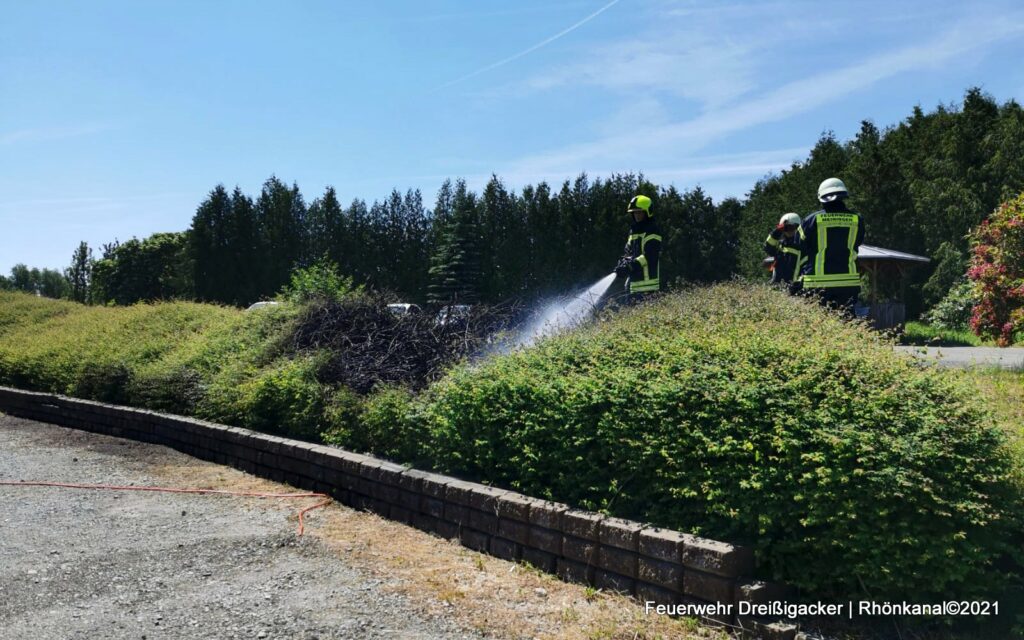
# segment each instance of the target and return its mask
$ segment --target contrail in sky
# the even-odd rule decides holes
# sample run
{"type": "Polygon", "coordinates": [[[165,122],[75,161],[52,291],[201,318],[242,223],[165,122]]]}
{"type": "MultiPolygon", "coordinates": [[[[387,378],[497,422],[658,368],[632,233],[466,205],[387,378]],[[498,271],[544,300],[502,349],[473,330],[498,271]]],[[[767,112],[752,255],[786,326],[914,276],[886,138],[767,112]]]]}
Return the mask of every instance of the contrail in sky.
{"type": "Polygon", "coordinates": [[[601,8],[572,25],[552,36],[520,52],[441,85],[434,90],[443,89],[464,81],[509,63],[529,54],[555,41],[580,27],[618,3],[621,0],[613,0],[601,8]]]}

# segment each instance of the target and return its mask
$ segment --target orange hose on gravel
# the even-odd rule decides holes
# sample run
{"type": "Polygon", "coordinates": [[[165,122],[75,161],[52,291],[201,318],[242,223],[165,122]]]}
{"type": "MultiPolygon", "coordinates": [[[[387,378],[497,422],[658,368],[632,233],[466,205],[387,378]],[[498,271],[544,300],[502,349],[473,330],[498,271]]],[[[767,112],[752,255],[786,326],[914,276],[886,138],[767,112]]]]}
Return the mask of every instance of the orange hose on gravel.
{"type": "Polygon", "coordinates": [[[313,492],[303,493],[277,493],[255,492],[189,488],[174,488],[143,486],[125,486],[94,484],[83,484],[35,481],[0,481],[0,486],[32,486],[83,489],[157,492],[195,494],[208,494],[266,498],[291,498],[322,497],[327,499],[298,511],[298,536],[302,536],[304,532],[304,515],[309,511],[326,506],[333,501],[327,494],[313,492]]]}

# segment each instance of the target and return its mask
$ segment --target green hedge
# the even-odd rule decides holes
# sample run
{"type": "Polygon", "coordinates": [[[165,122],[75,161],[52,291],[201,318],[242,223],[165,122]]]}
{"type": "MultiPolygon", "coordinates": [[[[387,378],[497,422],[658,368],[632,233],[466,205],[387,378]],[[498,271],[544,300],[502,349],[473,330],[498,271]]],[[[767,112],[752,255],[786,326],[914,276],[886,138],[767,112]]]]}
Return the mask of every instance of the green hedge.
{"type": "Polygon", "coordinates": [[[285,346],[297,308],[288,304],[247,313],[229,307],[183,302],[139,304],[128,307],[99,307],[39,298],[25,294],[0,292],[0,383],[8,385],[197,416],[289,435],[316,437],[322,405],[316,396],[321,390],[314,378],[310,357],[288,353],[285,346]]]}
{"type": "Polygon", "coordinates": [[[446,471],[593,509],[755,547],[763,575],[805,587],[812,596],[841,598],[866,591],[873,597],[910,599],[995,593],[1003,575],[995,563],[1021,546],[1017,470],[1002,432],[957,374],[926,368],[892,350],[877,334],[831,317],[817,307],[766,288],[730,284],[668,296],[654,304],[602,317],[598,322],[523,351],[457,367],[419,396],[398,387],[379,388],[367,397],[320,383],[317,374],[328,354],[315,350],[295,353],[293,337],[300,308],[290,303],[253,312],[193,303],[166,303],[119,308],[90,307],[0,292],[0,383],[194,415],[235,425],[323,441],[446,471]]]}
{"type": "Polygon", "coordinates": [[[764,288],[728,285],[689,291],[616,316],[522,352],[458,369],[431,389],[420,407],[410,407],[409,416],[431,448],[429,456],[443,469],[611,513],[754,546],[764,574],[811,590],[817,598],[867,592],[876,597],[963,596],[992,588],[994,564],[1008,549],[1017,509],[1010,457],[1002,433],[955,375],[920,367],[867,329],[837,320],[816,307],[764,288]]]}

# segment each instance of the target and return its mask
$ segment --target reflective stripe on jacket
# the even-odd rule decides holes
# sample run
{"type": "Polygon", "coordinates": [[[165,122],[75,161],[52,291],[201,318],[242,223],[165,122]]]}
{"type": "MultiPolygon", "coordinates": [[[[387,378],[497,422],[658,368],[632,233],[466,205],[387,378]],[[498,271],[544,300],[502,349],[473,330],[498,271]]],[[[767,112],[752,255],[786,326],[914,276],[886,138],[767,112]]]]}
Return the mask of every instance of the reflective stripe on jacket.
{"type": "Polygon", "coordinates": [[[786,237],[781,230],[773,230],[766,240],[764,246],[765,252],[774,259],[772,282],[793,282],[797,275],[801,256],[799,236],[795,234],[791,237],[786,237]]]}
{"type": "Polygon", "coordinates": [[[651,217],[641,222],[632,224],[625,248],[625,254],[633,259],[631,271],[627,285],[629,293],[660,291],[660,274],[659,261],[661,242],[660,230],[651,217]]]}
{"type": "Polygon", "coordinates": [[[799,230],[803,260],[800,272],[805,288],[860,287],[860,278],[857,267],[857,253],[865,234],[859,215],[840,205],[842,210],[820,211],[807,216],[799,230]]]}

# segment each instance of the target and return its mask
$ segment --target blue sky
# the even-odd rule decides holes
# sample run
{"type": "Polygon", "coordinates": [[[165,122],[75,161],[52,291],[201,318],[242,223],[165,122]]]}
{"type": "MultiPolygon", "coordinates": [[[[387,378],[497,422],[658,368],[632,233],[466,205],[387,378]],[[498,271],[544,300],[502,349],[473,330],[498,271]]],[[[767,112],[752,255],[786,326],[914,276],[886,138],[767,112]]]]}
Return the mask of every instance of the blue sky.
{"type": "Polygon", "coordinates": [[[421,188],[429,201],[445,177],[464,177],[477,188],[495,171],[515,188],[542,180],[557,183],[584,170],[592,176],[640,170],[656,181],[687,188],[700,184],[716,198],[743,195],[758,178],[801,158],[825,129],[850,138],[866,117],[883,126],[898,122],[914,107],[959,101],[966,87],[979,85],[1001,101],[1024,98],[1024,7],[1018,2],[768,2],[628,0],[380,0],[376,2],[148,1],[0,1],[0,273],[19,262],[55,268],[65,266],[80,239],[96,247],[107,241],[187,228],[196,206],[218,181],[254,193],[271,173],[299,184],[308,201],[333,184],[343,200],[384,198],[392,189],[421,188]]]}

